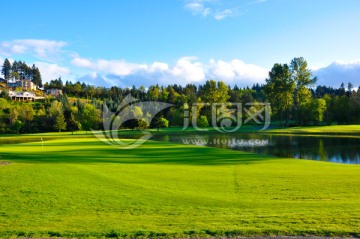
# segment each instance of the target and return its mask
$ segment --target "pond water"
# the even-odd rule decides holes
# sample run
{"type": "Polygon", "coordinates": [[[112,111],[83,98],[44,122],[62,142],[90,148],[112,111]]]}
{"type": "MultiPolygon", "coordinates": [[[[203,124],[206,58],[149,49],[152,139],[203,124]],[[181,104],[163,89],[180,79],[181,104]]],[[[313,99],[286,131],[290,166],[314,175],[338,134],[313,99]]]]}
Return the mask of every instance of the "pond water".
{"type": "Polygon", "coordinates": [[[350,164],[360,164],[360,137],[329,136],[297,135],[283,135],[255,133],[234,133],[228,134],[216,133],[204,134],[199,134],[160,135],[156,135],[151,139],[160,141],[173,142],[184,144],[190,144],[232,149],[263,154],[289,158],[316,160],[350,164]]]}

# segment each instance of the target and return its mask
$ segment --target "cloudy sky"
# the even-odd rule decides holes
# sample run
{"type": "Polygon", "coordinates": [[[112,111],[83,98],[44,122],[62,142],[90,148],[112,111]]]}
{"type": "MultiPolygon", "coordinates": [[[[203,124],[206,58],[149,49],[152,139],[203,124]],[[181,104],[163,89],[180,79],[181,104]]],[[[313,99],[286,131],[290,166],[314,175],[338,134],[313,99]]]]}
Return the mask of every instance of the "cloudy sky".
{"type": "Polygon", "coordinates": [[[34,63],[40,68],[44,82],[61,76],[64,81],[81,81],[98,86],[148,86],[154,84],[173,84],[202,83],[209,79],[221,80],[231,85],[245,86],[263,82],[274,63],[288,63],[294,57],[304,57],[315,75],[319,78],[318,84],[338,87],[343,82],[351,82],[356,86],[360,86],[360,0],[154,0],[67,0],[59,1],[37,0],[31,1],[13,0],[2,2],[0,18],[0,63],[6,58],[13,60],[23,60],[30,64],[34,63]]]}

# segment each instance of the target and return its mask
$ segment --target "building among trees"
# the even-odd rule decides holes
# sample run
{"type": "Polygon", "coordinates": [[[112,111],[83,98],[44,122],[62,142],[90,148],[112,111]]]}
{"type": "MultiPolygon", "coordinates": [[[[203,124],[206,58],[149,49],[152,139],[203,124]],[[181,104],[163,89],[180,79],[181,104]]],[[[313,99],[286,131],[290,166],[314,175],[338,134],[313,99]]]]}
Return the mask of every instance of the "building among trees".
{"type": "MultiPolygon", "coordinates": [[[[42,100],[46,98],[41,96],[36,96],[34,93],[30,92],[24,92],[6,91],[8,95],[12,100],[17,101],[31,101],[42,100]]],[[[2,93],[1,89],[0,91],[0,95],[2,93]]]]}
{"type": "Polygon", "coordinates": [[[49,95],[53,97],[57,97],[61,95],[63,95],[63,93],[61,89],[51,88],[52,89],[47,89],[46,91],[46,95],[49,95]]]}
{"type": "Polygon", "coordinates": [[[29,91],[36,90],[37,86],[31,81],[27,79],[18,80],[12,79],[14,80],[8,80],[7,83],[7,87],[10,88],[17,89],[15,88],[20,87],[25,91],[29,91]]]}

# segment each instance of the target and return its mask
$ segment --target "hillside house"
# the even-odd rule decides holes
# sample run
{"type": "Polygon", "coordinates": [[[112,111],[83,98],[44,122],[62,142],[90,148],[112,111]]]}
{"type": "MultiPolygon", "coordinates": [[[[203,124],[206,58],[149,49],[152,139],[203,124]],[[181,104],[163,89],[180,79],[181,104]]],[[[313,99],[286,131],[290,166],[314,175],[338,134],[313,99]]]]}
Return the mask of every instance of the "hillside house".
{"type": "Polygon", "coordinates": [[[28,92],[19,92],[9,91],[9,96],[13,99],[11,100],[20,101],[30,101],[28,100],[34,101],[36,97],[34,93],[28,92]]]}
{"type": "Polygon", "coordinates": [[[63,93],[61,89],[57,89],[53,88],[51,89],[47,89],[46,91],[46,95],[51,95],[52,97],[56,97],[60,95],[63,95],[63,93]]]}
{"type": "Polygon", "coordinates": [[[20,87],[25,91],[29,91],[36,90],[36,85],[31,81],[27,79],[24,79],[20,80],[15,80],[17,81],[12,80],[8,80],[7,85],[7,87],[11,88],[15,88],[20,87]]]}
{"type": "MultiPolygon", "coordinates": [[[[21,92],[9,91],[8,93],[12,100],[17,101],[31,101],[42,100],[46,98],[41,96],[36,96],[34,93],[30,92],[21,92]]],[[[1,94],[1,90],[0,92],[1,94]]]]}

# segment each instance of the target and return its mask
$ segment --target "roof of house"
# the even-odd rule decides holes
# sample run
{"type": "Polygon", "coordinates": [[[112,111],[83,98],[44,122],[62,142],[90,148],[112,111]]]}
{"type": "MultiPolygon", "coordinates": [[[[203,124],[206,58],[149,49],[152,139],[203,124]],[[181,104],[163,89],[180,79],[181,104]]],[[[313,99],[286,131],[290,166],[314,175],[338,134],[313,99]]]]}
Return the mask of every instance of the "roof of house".
{"type": "Polygon", "coordinates": [[[30,92],[19,92],[9,91],[9,95],[12,97],[28,97],[32,98],[35,97],[35,94],[30,92]]]}

